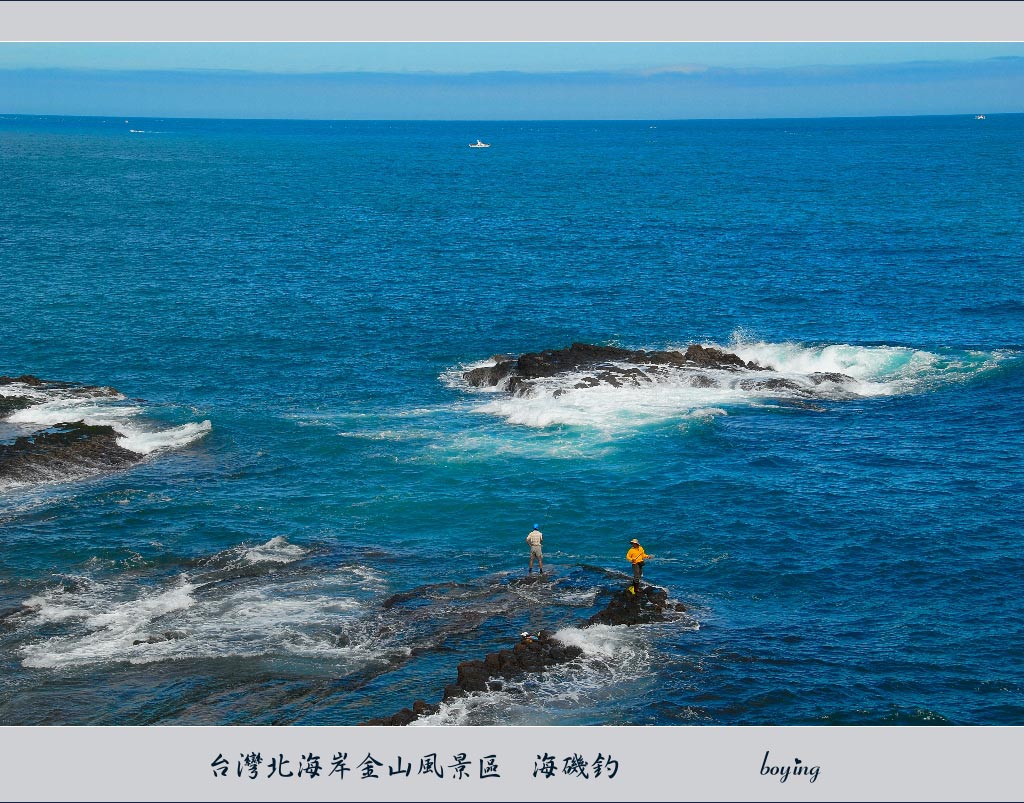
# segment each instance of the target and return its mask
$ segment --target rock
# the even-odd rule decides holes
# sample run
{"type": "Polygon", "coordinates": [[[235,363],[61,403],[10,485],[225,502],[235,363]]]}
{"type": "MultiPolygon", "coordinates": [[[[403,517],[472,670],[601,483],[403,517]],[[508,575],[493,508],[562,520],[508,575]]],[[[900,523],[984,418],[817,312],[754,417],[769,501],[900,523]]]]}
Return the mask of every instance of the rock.
{"type": "Polygon", "coordinates": [[[17,411],[31,406],[37,402],[29,397],[19,396],[0,396],[0,421],[17,411]]]}
{"type": "Polygon", "coordinates": [[[47,384],[45,381],[31,375],[24,375],[17,377],[9,377],[5,375],[0,377],[0,385],[16,384],[23,384],[28,386],[37,387],[47,384]]]}
{"type": "Polygon", "coordinates": [[[841,384],[855,381],[853,377],[845,374],[832,372],[816,372],[808,375],[808,378],[812,381],[815,386],[826,382],[831,382],[841,384]]]}
{"type": "MultiPolygon", "coordinates": [[[[455,683],[447,685],[444,689],[442,700],[447,701],[475,692],[496,691],[504,688],[503,680],[526,673],[543,671],[547,667],[570,661],[583,654],[580,648],[558,642],[550,631],[542,631],[537,638],[527,642],[522,640],[512,648],[486,655],[483,660],[471,660],[460,662],[457,666],[457,678],[455,683]]],[[[404,725],[421,715],[437,712],[438,708],[417,700],[412,710],[404,709],[391,716],[369,720],[364,725],[404,725]],[[410,720],[406,714],[407,711],[414,716],[410,720]]]]}
{"type": "Polygon", "coordinates": [[[464,373],[463,376],[470,385],[477,387],[493,387],[509,376],[515,368],[515,360],[506,359],[493,366],[485,366],[473,369],[464,373]]]}
{"type": "Polygon", "coordinates": [[[667,604],[667,591],[653,586],[642,586],[635,595],[627,589],[616,592],[604,609],[588,619],[587,626],[596,624],[615,625],[630,625],[643,624],[665,620],[664,610],[667,604]]]}
{"type": "Polygon", "coordinates": [[[761,366],[753,362],[745,362],[737,355],[711,347],[706,347],[696,344],[688,347],[683,357],[686,362],[703,368],[722,369],[735,369],[744,368],[750,370],[763,370],[761,366]]]}
{"type": "Polygon", "coordinates": [[[19,384],[35,388],[50,389],[68,391],[68,395],[83,397],[96,396],[117,396],[122,395],[115,389],[108,386],[94,386],[77,384],[72,382],[48,380],[44,380],[32,375],[25,374],[17,377],[0,376],[0,386],[15,384],[19,384]]]}
{"type": "Polygon", "coordinates": [[[78,421],[17,438],[13,444],[0,444],[0,479],[27,482],[36,482],[68,478],[98,471],[124,468],[141,461],[142,455],[120,447],[117,443],[118,434],[111,426],[94,426],[78,421]]]}
{"type": "MultiPolygon", "coordinates": [[[[573,342],[569,348],[522,354],[516,359],[503,358],[493,366],[485,366],[464,372],[463,377],[469,384],[478,387],[502,387],[514,396],[528,395],[534,381],[564,374],[594,372],[579,379],[573,388],[584,389],[604,384],[616,387],[653,382],[653,375],[661,376],[673,370],[688,370],[694,367],[733,370],[767,370],[753,362],[745,362],[737,355],[711,347],[691,344],[685,352],[632,350],[616,347],[573,342]],[[637,367],[623,367],[624,363],[637,367]]],[[[711,379],[694,380],[694,386],[702,387],[711,386],[711,379]]]]}
{"type": "MultiPolygon", "coordinates": [[[[456,668],[456,682],[445,687],[442,700],[447,701],[476,692],[496,691],[504,688],[503,680],[523,674],[540,672],[551,666],[566,663],[580,657],[583,653],[579,647],[559,642],[551,631],[544,630],[535,638],[521,639],[511,648],[488,654],[481,660],[468,660],[460,662],[456,668]]],[[[680,604],[670,604],[666,589],[647,585],[635,595],[624,589],[614,593],[603,610],[591,617],[582,627],[598,624],[615,625],[633,625],[667,620],[667,611],[683,612],[687,609],[680,604]]],[[[411,709],[403,709],[392,716],[371,720],[363,724],[390,725],[404,725],[425,714],[435,712],[439,709],[418,699],[411,709]]]]}
{"type": "Polygon", "coordinates": [[[809,392],[806,387],[791,380],[779,377],[764,379],[760,378],[754,379],[744,379],[739,383],[741,388],[745,390],[768,390],[777,391],[782,390],[805,395],[809,392]]]}
{"type": "Polygon", "coordinates": [[[461,687],[456,684],[450,684],[445,687],[442,700],[446,701],[458,697],[465,696],[465,692],[461,687]]]}

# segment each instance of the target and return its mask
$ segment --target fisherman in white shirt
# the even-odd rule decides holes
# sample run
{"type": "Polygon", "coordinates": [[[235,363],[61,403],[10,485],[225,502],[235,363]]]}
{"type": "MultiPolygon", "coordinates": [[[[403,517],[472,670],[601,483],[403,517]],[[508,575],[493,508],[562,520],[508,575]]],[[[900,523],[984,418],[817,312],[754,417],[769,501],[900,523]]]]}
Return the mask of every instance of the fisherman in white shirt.
{"type": "Polygon", "coordinates": [[[539,529],[538,525],[534,523],[533,530],[526,536],[526,541],[530,547],[529,569],[527,573],[532,574],[534,560],[537,560],[540,574],[544,574],[543,564],[542,547],[543,536],[539,529]]]}

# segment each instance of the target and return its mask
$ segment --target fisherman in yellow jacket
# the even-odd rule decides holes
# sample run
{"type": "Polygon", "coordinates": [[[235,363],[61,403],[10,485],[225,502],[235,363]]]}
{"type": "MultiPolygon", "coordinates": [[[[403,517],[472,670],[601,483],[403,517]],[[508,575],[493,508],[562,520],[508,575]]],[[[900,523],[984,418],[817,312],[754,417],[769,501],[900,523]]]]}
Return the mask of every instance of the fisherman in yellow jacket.
{"type": "Polygon", "coordinates": [[[635,594],[639,591],[640,585],[640,581],[643,571],[644,561],[654,556],[646,554],[638,540],[634,538],[630,542],[631,546],[626,555],[626,559],[632,564],[633,570],[633,583],[630,589],[631,593],[635,594]]]}

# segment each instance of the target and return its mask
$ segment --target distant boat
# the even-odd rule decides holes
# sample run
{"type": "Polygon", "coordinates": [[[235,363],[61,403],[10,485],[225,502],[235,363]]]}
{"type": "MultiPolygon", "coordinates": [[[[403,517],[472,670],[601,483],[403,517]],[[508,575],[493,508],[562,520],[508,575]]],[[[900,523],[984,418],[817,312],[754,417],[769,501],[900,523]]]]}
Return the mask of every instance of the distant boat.
{"type": "Polygon", "coordinates": [[[983,114],[979,114],[981,115],[976,115],[975,118],[977,120],[985,120],[986,118],[987,117],[983,114]]]}
{"type": "Polygon", "coordinates": [[[489,148],[491,144],[485,143],[478,139],[475,143],[471,143],[468,147],[475,148],[489,148]]]}

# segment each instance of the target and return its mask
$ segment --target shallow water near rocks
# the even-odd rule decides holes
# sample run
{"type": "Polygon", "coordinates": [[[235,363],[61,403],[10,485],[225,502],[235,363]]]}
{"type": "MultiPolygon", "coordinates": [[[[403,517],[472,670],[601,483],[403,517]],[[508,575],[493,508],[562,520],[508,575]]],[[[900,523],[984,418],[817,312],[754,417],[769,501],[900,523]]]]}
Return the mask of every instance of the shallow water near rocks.
{"type": "Polygon", "coordinates": [[[0,488],[0,724],[354,724],[442,694],[458,662],[508,647],[523,630],[550,629],[585,653],[576,661],[442,708],[427,724],[1022,724],[1024,587],[1021,523],[1024,366],[1022,115],[992,115],[982,124],[969,117],[638,123],[357,123],[4,117],[0,122],[0,287],[5,303],[0,372],[118,389],[120,399],[37,399],[0,420],[3,443],[76,414],[113,427],[141,459],[132,467],[0,488]],[[653,350],[713,345],[769,368],[779,384],[759,388],[724,370],[706,387],[668,376],[638,385],[577,388],[578,376],[550,377],[525,397],[468,385],[461,375],[500,356],[567,347],[575,341],[653,350]],[[693,619],[632,627],[574,628],[628,581],[624,554],[634,536],[655,556],[644,575],[686,606],[693,619]],[[517,585],[529,558],[524,536],[539,522],[552,582],[517,585]],[[830,372],[851,379],[815,385],[809,377],[830,372]]]}

